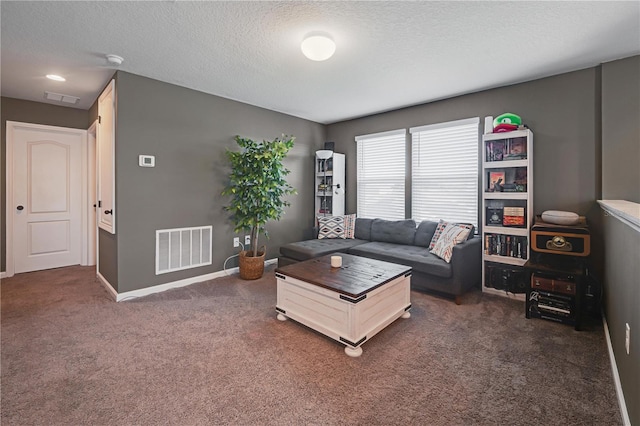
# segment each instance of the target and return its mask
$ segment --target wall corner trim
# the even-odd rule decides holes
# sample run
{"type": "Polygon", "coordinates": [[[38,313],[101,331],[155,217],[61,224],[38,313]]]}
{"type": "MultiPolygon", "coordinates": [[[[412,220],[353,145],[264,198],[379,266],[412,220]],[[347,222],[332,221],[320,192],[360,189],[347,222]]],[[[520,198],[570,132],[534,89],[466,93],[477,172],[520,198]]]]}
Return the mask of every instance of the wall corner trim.
{"type": "Polygon", "coordinates": [[[117,292],[104,276],[99,272],[96,273],[98,279],[102,285],[107,291],[111,297],[114,301],[118,301],[117,300],[118,293],[117,292]]]}
{"type": "Polygon", "coordinates": [[[623,391],[613,349],[606,318],[603,311],[602,317],[609,356],[610,359],[616,393],[619,405],[621,415],[624,426],[631,426],[631,424],[626,405],[623,391]]]}
{"type": "MultiPolygon", "coordinates": [[[[205,281],[238,273],[238,267],[228,269],[211,273],[171,282],[122,293],[118,293],[109,285],[107,289],[114,296],[114,300],[117,302],[134,299],[140,297],[162,292],[172,289],[187,286],[196,283],[205,281]]],[[[277,259],[269,259],[265,261],[265,266],[277,264],[277,259]]],[[[105,284],[107,280],[103,280],[105,284]]]]}

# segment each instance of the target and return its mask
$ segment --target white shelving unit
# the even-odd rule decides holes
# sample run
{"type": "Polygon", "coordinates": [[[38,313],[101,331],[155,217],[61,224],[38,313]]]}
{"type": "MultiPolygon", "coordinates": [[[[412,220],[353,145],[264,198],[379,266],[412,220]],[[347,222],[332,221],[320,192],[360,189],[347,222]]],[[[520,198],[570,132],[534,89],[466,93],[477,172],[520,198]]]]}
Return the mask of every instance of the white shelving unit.
{"type": "Polygon", "coordinates": [[[493,133],[483,135],[482,188],[483,259],[482,278],[482,291],[524,301],[525,293],[512,293],[491,287],[488,269],[504,267],[520,270],[530,256],[529,235],[534,216],[533,199],[533,133],[528,129],[509,132],[493,133]],[[519,216],[523,209],[524,217],[519,216]],[[505,211],[512,214],[504,215],[505,211]]]}
{"type": "Polygon", "coordinates": [[[315,177],[314,181],[315,187],[315,213],[316,217],[326,215],[344,215],[345,207],[345,154],[333,153],[331,157],[327,159],[321,159],[316,156],[315,161],[315,177]]]}

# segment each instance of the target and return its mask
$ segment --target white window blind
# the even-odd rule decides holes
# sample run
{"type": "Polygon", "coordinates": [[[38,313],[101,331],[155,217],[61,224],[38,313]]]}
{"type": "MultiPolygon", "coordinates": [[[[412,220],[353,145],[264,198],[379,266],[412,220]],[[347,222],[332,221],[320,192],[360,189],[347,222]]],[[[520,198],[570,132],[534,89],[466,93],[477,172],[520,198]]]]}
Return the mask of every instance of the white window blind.
{"type": "Polygon", "coordinates": [[[392,220],[405,218],[405,197],[406,129],[398,130],[356,137],[357,149],[357,216],[364,218],[380,218],[392,220]]]}
{"type": "Polygon", "coordinates": [[[478,228],[478,177],[479,117],[469,119],[418,127],[410,129],[412,140],[412,218],[417,221],[442,219],[455,222],[473,223],[478,228]]]}

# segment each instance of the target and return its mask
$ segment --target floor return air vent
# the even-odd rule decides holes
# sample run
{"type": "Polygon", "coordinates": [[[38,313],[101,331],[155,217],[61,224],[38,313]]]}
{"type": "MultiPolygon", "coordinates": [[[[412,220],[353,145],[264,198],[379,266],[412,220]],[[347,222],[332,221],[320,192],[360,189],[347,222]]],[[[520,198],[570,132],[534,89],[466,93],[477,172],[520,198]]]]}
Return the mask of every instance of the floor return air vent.
{"type": "Polygon", "coordinates": [[[156,230],[156,275],[181,270],[212,264],[211,251],[212,226],[204,226],[198,227],[156,230]]]}

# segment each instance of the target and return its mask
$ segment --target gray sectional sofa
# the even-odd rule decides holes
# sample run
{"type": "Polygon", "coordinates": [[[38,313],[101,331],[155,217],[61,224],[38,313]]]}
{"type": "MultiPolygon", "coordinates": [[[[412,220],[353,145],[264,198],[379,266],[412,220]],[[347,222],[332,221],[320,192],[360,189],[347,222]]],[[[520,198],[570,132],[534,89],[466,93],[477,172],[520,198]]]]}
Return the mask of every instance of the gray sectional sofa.
{"type": "Polygon", "coordinates": [[[438,224],[433,221],[422,221],[416,227],[416,222],[410,219],[396,221],[356,218],[354,239],[317,239],[291,243],[281,246],[278,262],[279,267],[336,252],[341,252],[410,266],[413,270],[411,282],[412,289],[428,292],[433,292],[455,298],[456,303],[460,305],[460,296],[471,288],[478,285],[481,279],[481,263],[482,251],[481,238],[471,235],[469,239],[453,248],[453,255],[450,264],[430,253],[428,247],[438,224]]]}

